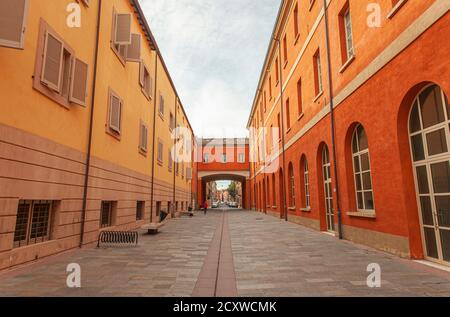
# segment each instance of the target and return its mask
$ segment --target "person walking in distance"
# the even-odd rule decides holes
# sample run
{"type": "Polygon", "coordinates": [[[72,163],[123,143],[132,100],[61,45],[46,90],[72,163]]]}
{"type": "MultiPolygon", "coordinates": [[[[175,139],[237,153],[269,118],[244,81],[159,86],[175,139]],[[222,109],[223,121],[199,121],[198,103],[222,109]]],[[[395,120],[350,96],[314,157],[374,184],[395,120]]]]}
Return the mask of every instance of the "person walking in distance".
{"type": "Polygon", "coordinates": [[[206,200],[203,205],[204,213],[206,216],[208,208],[208,204],[206,200]]]}

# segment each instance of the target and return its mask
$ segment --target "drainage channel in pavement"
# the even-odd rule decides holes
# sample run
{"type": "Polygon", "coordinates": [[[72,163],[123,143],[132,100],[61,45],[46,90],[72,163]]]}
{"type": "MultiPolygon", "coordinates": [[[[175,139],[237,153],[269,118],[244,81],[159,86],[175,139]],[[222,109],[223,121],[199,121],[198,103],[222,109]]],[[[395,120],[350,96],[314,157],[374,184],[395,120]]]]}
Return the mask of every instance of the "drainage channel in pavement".
{"type": "Polygon", "coordinates": [[[235,274],[228,220],[228,215],[225,210],[222,210],[222,216],[219,222],[213,238],[210,245],[209,249],[192,295],[194,297],[236,297],[237,295],[236,274],[235,274]]]}

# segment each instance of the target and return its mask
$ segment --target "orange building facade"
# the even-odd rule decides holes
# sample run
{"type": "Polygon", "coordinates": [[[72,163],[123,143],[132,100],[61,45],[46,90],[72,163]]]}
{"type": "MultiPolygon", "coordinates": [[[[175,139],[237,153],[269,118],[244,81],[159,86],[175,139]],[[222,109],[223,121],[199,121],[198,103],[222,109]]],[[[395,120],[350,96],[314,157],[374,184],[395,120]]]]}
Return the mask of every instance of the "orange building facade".
{"type": "Polygon", "coordinates": [[[248,139],[204,139],[202,140],[197,140],[197,147],[195,153],[196,160],[195,173],[194,177],[197,185],[196,191],[197,195],[197,203],[199,206],[208,200],[214,199],[211,197],[207,197],[206,183],[224,180],[227,181],[235,181],[240,183],[242,187],[242,206],[245,210],[250,208],[250,195],[251,197],[250,184],[250,162],[249,143],[248,139]]]}
{"type": "Polygon", "coordinates": [[[82,246],[91,246],[96,242],[100,232],[107,230],[134,230],[146,224],[159,221],[159,212],[165,209],[172,217],[187,210],[192,200],[192,161],[177,162],[178,151],[168,154],[179,140],[188,151],[192,151],[194,137],[192,129],[167,68],[138,2],[134,0],[59,1],[1,0],[0,5],[0,151],[0,270],[82,246]],[[175,128],[183,128],[187,133],[174,135],[175,128]]]}
{"type": "Polygon", "coordinates": [[[449,1],[382,0],[378,1],[311,0],[307,1],[283,1],[279,13],[260,79],[248,124],[253,144],[250,183],[252,193],[251,208],[306,226],[407,258],[426,259],[446,265],[450,264],[450,109],[447,96],[450,92],[450,44],[445,39],[450,31],[449,1]]]}

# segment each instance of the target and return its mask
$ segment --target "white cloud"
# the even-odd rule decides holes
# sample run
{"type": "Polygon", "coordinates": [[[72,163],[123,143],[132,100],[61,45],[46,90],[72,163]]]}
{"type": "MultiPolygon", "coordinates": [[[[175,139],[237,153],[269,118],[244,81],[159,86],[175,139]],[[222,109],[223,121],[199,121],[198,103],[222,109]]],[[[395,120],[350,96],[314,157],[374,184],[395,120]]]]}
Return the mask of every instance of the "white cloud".
{"type": "Polygon", "coordinates": [[[198,136],[211,137],[235,137],[247,135],[246,125],[267,46],[281,0],[140,0],[143,10],[158,43],[194,130],[198,136]]]}

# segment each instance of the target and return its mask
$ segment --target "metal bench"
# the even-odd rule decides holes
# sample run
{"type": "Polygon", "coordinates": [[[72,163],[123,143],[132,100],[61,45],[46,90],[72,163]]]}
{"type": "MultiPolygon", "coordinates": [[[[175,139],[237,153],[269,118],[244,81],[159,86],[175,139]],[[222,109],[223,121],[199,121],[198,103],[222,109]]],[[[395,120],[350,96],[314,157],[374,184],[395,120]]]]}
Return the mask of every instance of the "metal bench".
{"type": "Polygon", "coordinates": [[[141,227],[143,229],[148,231],[148,234],[157,234],[160,228],[161,228],[167,223],[163,222],[159,222],[161,223],[153,223],[147,224],[141,227]]]}
{"type": "Polygon", "coordinates": [[[128,231],[130,232],[118,231],[102,231],[99,236],[98,239],[97,248],[99,248],[101,243],[105,244],[124,245],[128,244],[132,244],[136,246],[138,245],[138,239],[139,235],[138,232],[134,232],[128,231]]]}

